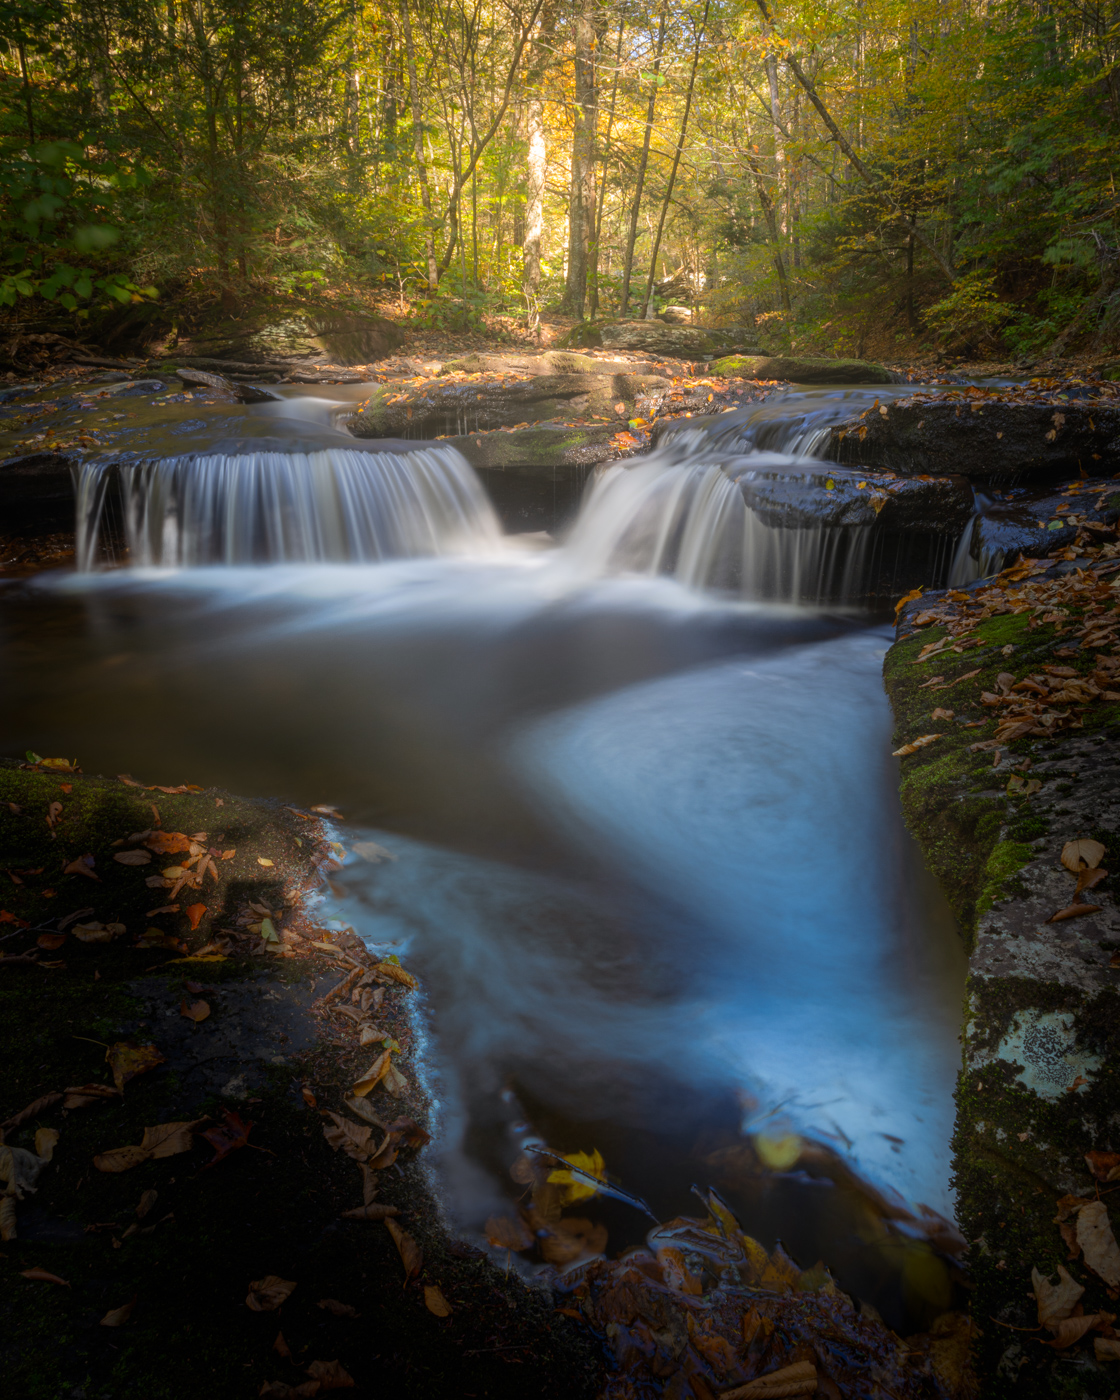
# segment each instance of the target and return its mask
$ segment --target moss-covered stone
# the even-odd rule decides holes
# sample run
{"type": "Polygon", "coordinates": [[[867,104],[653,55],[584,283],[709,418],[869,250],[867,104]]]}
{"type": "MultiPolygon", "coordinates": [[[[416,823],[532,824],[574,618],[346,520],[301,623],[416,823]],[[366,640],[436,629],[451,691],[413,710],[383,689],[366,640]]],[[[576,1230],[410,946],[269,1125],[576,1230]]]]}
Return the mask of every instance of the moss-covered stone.
{"type": "Polygon", "coordinates": [[[888,384],[897,381],[897,376],[883,366],[866,361],[789,356],[768,356],[748,354],[727,355],[711,365],[712,374],[760,380],[784,380],[804,384],[888,384]]]}

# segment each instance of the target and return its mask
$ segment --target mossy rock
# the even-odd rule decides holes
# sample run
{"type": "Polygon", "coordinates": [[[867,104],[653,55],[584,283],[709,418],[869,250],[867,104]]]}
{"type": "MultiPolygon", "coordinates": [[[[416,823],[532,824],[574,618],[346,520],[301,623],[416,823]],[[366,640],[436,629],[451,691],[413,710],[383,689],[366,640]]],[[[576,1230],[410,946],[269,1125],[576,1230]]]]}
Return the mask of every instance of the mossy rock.
{"type": "Polygon", "coordinates": [[[710,367],[711,373],[725,376],[761,380],[781,380],[804,384],[887,384],[898,382],[899,377],[879,364],[855,360],[753,355],[730,355],[715,361],[710,367]]]}

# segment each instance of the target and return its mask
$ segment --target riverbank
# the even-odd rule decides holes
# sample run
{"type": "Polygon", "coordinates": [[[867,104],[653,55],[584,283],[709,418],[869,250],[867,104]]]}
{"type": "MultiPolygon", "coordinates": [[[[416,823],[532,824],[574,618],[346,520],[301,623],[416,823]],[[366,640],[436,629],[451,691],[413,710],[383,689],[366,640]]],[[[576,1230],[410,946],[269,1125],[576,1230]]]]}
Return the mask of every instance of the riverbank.
{"type": "Polygon", "coordinates": [[[985,1397],[1110,1396],[1116,1391],[1120,1342],[1114,1329],[1120,1262],[1114,1232],[1120,1225],[1110,1180],[1120,1160],[1115,1114],[1120,1060],[1120,916],[1109,868],[1118,857],[1120,726],[1120,544],[1102,543],[1100,531],[1082,530],[1068,547],[1047,559],[1029,559],[965,589],[911,596],[900,609],[898,638],[885,661],[885,682],[896,715],[905,817],[959,919],[971,954],[954,1150],[959,1223],[968,1240],[979,1375],[985,1397]]]}
{"type": "Polygon", "coordinates": [[[334,1385],[442,1397],[468,1377],[478,1395],[592,1396],[602,1367],[595,1340],[535,1291],[448,1234],[422,1163],[430,1110],[411,1056],[414,990],[408,972],[370,956],[354,936],[318,926],[308,902],[335,862],[316,815],[211,789],[155,788],[38,765],[23,767],[0,766],[0,845],[6,876],[0,921],[4,1139],[33,1188],[4,1198],[0,1365],[11,1390],[31,1398],[213,1395],[308,1394],[334,1385]],[[362,1093],[362,1075],[385,1061],[391,1078],[362,1093]],[[405,1233],[396,1243],[380,1214],[405,1233]]]}

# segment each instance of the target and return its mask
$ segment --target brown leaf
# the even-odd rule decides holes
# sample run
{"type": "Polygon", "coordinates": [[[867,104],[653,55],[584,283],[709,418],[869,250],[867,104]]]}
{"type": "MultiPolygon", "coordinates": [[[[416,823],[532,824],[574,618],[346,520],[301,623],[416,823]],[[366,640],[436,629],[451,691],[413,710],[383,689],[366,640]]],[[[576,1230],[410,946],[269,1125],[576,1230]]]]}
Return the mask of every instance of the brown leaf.
{"type": "Polygon", "coordinates": [[[1099,1337],[1094,1339],[1094,1348],[1095,1358],[1098,1362],[1107,1361],[1120,1361],[1120,1338],[1107,1338],[1099,1337]]]}
{"type": "Polygon", "coordinates": [[[1105,847],[1099,842],[1087,839],[1077,839],[1065,842],[1061,854],[1061,863],[1074,874],[1078,874],[1082,868],[1096,868],[1105,854],[1105,847]]]}
{"type": "Polygon", "coordinates": [[[71,1287],[69,1282],[46,1270],[38,1267],[34,1267],[20,1272],[22,1277],[35,1281],[51,1282],[62,1286],[71,1287]]]}
{"type": "Polygon", "coordinates": [[[48,950],[53,950],[58,948],[66,941],[67,935],[63,933],[53,934],[48,933],[39,935],[36,941],[38,946],[48,950]]]}
{"type": "Polygon", "coordinates": [[[1093,888],[1102,881],[1108,877],[1109,872],[1100,867],[1085,869],[1078,874],[1075,896],[1080,895],[1084,890],[1093,888]]]}
{"type": "Polygon", "coordinates": [[[418,985],[417,979],[398,964],[388,961],[376,963],[374,971],[388,977],[409,989],[415,989],[418,985]]]}
{"type": "Polygon", "coordinates": [[[276,1338],[273,1344],[273,1348],[283,1359],[292,1360],[292,1354],[290,1348],[283,1335],[282,1331],[278,1331],[276,1338]]]}
{"type": "Polygon", "coordinates": [[[334,1122],[334,1126],[323,1125],[324,1136],[328,1142],[336,1151],[341,1149],[356,1161],[365,1161],[369,1155],[369,1140],[372,1130],[369,1126],[360,1126],[330,1110],[329,1115],[334,1122]]]}
{"type": "Polygon", "coordinates": [[[152,858],[150,852],[139,850],[119,851],[113,855],[113,861],[128,866],[142,866],[150,864],[152,858]]]}
{"type": "Polygon", "coordinates": [[[943,720],[952,720],[955,716],[955,712],[951,710],[941,707],[937,707],[931,713],[930,719],[935,722],[943,720]]]}
{"type": "Polygon", "coordinates": [[[6,1130],[16,1128],[31,1118],[35,1117],[62,1099],[63,1095],[59,1093],[49,1093],[38,1098],[22,1110],[0,1124],[0,1130],[6,1130]]]}
{"type": "Polygon", "coordinates": [[[1040,1325],[1056,1332],[1059,1323],[1070,1316],[1085,1291],[1060,1264],[1058,1268],[1059,1284],[1053,1285],[1036,1268],[1032,1268],[1031,1280],[1036,1300],[1040,1325]]]}
{"type": "Polygon", "coordinates": [[[154,1189],[148,1189],[143,1192],[136,1208],[135,1213],[138,1220],[144,1219],[150,1212],[155,1203],[158,1198],[158,1192],[154,1189]]]}
{"type": "Polygon", "coordinates": [[[203,1021],[210,1015],[211,1008],[205,1000],[200,1000],[189,1003],[184,997],[180,1005],[180,1014],[196,1023],[203,1021]]]}
{"type": "Polygon", "coordinates": [[[562,1219],[556,1225],[553,1232],[540,1241],[541,1252],[547,1262],[560,1266],[601,1254],[605,1249],[608,1236],[607,1228],[601,1224],[579,1217],[562,1219]]]}
{"type": "Polygon", "coordinates": [[[34,1138],[34,1150],[41,1162],[46,1163],[52,1161],[54,1148],[57,1144],[60,1135],[57,1130],[49,1128],[41,1128],[36,1131],[34,1138]]]}
{"type": "Polygon", "coordinates": [[[434,1285],[424,1285],[424,1291],[425,1305],[429,1312],[440,1318],[448,1317],[451,1313],[452,1309],[438,1286],[434,1285]]]}
{"type": "Polygon", "coordinates": [[[236,1112],[226,1109],[223,1114],[223,1122],[201,1134],[215,1150],[215,1156],[201,1169],[207,1169],[225,1159],[233,1150],[252,1145],[248,1143],[248,1135],[254,1124],[252,1120],[244,1122],[236,1112]]]}
{"type": "Polygon", "coordinates": [[[251,1282],[245,1304],[252,1310],[258,1312],[272,1311],[278,1309],[292,1293],[298,1284],[294,1281],[288,1281],[274,1275],[269,1275],[259,1280],[251,1282]]]}
{"type": "Polygon", "coordinates": [[[118,1173],[128,1170],[149,1160],[151,1153],[140,1145],[133,1145],[110,1150],[94,1156],[93,1163],[97,1170],[108,1173],[118,1173]]]}
{"type": "Polygon", "coordinates": [[[64,874],[80,874],[95,881],[100,882],[100,877],[94,873],[92,866],[95,860],[91,853],[83,856],[64,864],[62,868],[64,874]]]}
{"type": "Polygon", "coordinates": [[[386,1074],[389,1068],[391,1059],[391,1052],[385,1049],[358,1079],[352,1090],[352,1094],[358,1096],[366,1096],[386,1074]]]}
{"type": "Polygon", "coordinates": [[[1118,1179],[1120,1172],[1120,1153],[1091,1150],[1085,1154],[1085,1159],[1092,1173],[1097,1180],[1104,1182],[1118,1179]]]}
{"type": "Polygon", "coordinates": [[[143,843],[149,850],[161,855],[167,855],[189,852],[191,844],[190,838],[181,832],[156,831],[151,833],[143,843]]]}
{"type": "Polygon", "coordinates": [[[153,1159],[161,1159],[190,1150],[193,1145],[192,1133],[205,1119],[186,1122],[173,1122],[145,1128],[141,1146],[148,1151],[153,1159]]]}
{"type": "Polygon", "coordinates": [[[534,1236],[519,1217],[507,1216],[491,1216],[486,1220],[485,1233],[490,1243],[496,1247],[518,1252],[531,1248],[534,1242],[534,1236]]]}
{"type": "Polygon", "coordinates": [[[309,1087],[305,1085],[301,1087],[301,1095],[305,1104],[313,1109],[317,1107],[317,1101],[316,1097],[309,1087]]]}
{"type": "Polygon", "coordinates": [[[314,1380],[318,1381],[323,1390],[327,1390],[356,1387],[356,1383],[353,1379],[344,1369],[336,1359],[331,1361],[314,1361],[307,1367],[307,1372],[314,1380]]]}
{"type": "Polygon", "coordinates": [[[17,1238],[17,1220],[16,1203],[12,1196],[6,1194],[0,1197],[0,1241],[8,1241],[17,1238]]]}
{"type": "Polygon", "coordinates": [[[818,1387],[818,1375],[814,1365],[807,1361],[799,1361],[761,1376],[743,1385],[721,1393],[720,1400],[778,1400],[782,1397],[789,1397],[814,1394],[818,1387]]]}
{"type": "Polygon", "coordinates": [[[1083,1335],[1097,1325],[1100,1320],[1100,1314],[1089,1314],[1091,1315],[1072,1316],[1062,1320],[1057,1325],[1054,1338],[1044,1344],[1058,1350],[1066,1349],[1079,1341],[1083,1335]]]}
{"type": "Polygon", "coordinates": [[[97,921],[89,924],[75,924],[72,931],[78,940],[87,943],[109,943],[114,937],[113,926],[106,926],[97,921]]]}
{"type": "Polygon", "coordinates": [[[113,1044],[107,1049],[105,1059],[110,1066],[117,1089],[122,1092],[124,1085],[140,1074],[144,1073],[158,1065],[165,1062],[165,1058],[153,1044],[139,1045],[134,1042],[121,1041],[113,1044]]]}
{"type": "Polygon", "coordinates": [[[405,1269],[405,1284],[419,1274],[422,1264],[422,1250],[413,1237],[401,1228],[390,1218],[384,1222],[396,1245],[405,1269]]]}
{"type": "Polygon", "coordinates": [[[1050,924],[1099,912],[1103,906],[1078,903],[1074,903],[1052,914],[1045,922],[1050,924]]]}
{"type": "Polygon", "coordinates": [[[1101,1201],[1094,1201],[1082,1208],[1077,1218],[1077,1240],[1081,1248],[1085,1264],[1099,1276],[1110,1289],[1120,1288],[1120,1251],[1113,1233],[1106,1205],[1101,1201]]]}
{"type": "Polygon", "coordinates": [[[71,1110],[92,1105],[92,1104],[120,1098],[121,1091],[111,1086],[95,1083],[80,1086],[74,1086],[66,1088],[63,1106],[64,1110],[71,1110]]]}
{"type": "Polygon", "coordinates": [[[342,1212],[342,1218],[361,1220],[382,1221],[399,1214],[398,1207],[374,1202],[368,1202],[362,1206],[342,1212]]]}
{"type": "Polygon", "coordinates": [[[329,1312],[338,1317],[356,1318],[360,1316],[358,1310],[352,1306],[333,1299],[327,1298],[319,1300],[317,1306],[321,1309],[329,1312]]]}
{"type": "Polygon", "coordinates": [[[200,922],[207,912],[207,906],[200,903],[195,903],[186,907],[185,912],[188,918],[191,930],[196,930],[200,922]]]}
{"type": "Polygon", "coordinates": [[[891,754],[896,757],[907,756],[932,743],[943,736],[938,733],[922,735],[915,740],[891,754]]]}
{"type": "Polygon", "coordinates": [[[282,1381],[276,1380],[263,1382],[257,1396],[262,1400],[291,1400],[295,1397],[312,1397],[318,1395],[321,1388],[318,1381],[312,1380],[293,1387],[282,1381]]]}
{"type": "Polygon", "coordinates": [[[106,1313],[99,1324],[104,1327],[119,1327],[128,1321],[136,1304],[138,1295],[133,1295],[132,1299],[121,1306],[106,1313]]]}

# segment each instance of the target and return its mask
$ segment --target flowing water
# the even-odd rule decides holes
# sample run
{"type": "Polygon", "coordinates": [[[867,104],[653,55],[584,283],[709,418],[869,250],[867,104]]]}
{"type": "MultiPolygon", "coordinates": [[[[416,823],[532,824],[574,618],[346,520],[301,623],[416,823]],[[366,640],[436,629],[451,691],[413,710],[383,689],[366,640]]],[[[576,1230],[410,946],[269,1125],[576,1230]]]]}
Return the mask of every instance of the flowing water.
{"type": "MultiPolygon", "coordinates": [[[[891,633],[872,616],[799,602],[856,591],[862,556],[848,542],[766,527],[745,503],[740,477],[776,466],[727,421],[702,444],[669,444],[650,462],[603,474],[563,547],[528,549],[502,536],[466,462],[445,446],[388,453],[340,446],[337,418],[354,396],[317,393],[262,407],[258,448],[243,422],[234,448],[139,454],[122,481],[132,560],[163,565],[47,578],[0,589],[0,717],[10,750],[79,753],[86,772],[130,771],[151,781],[188,781],[337,807],[349,856],[325,911],[420,973],[429,1089],[438,1121],[437,1185],[458,1228],[475,1234],[519,1194],[508,1168],[526,1144],[604,1154],[609,1172],[662,1219],[695,1211],[690,1185],[715,1186],[768,1247],[779,1237],[804,1266],[823,1256],[847,1287],[912,1329],[948,1304],[946,1272],[931,1267],[919,1207],[952,1216],[948,1161],[964,958],[950,916],[902,826],[880,668],[891,633]],[[869,1199],[911,1218],[888,1231],[869,1199]]],[[[604,1200],[587,1208],[609,1227],[609,1253],[641,1238],[650,1222],[626,1203],[604,1200]]],[[[96,533],[105,470],[89,468],[83,496],[87,542],[96,533]]],[[[803,404],[791,395],[790,435],[806,433],[803,404]]],[[[813,470],[786,445],[783,471],[813,470]]]]}

